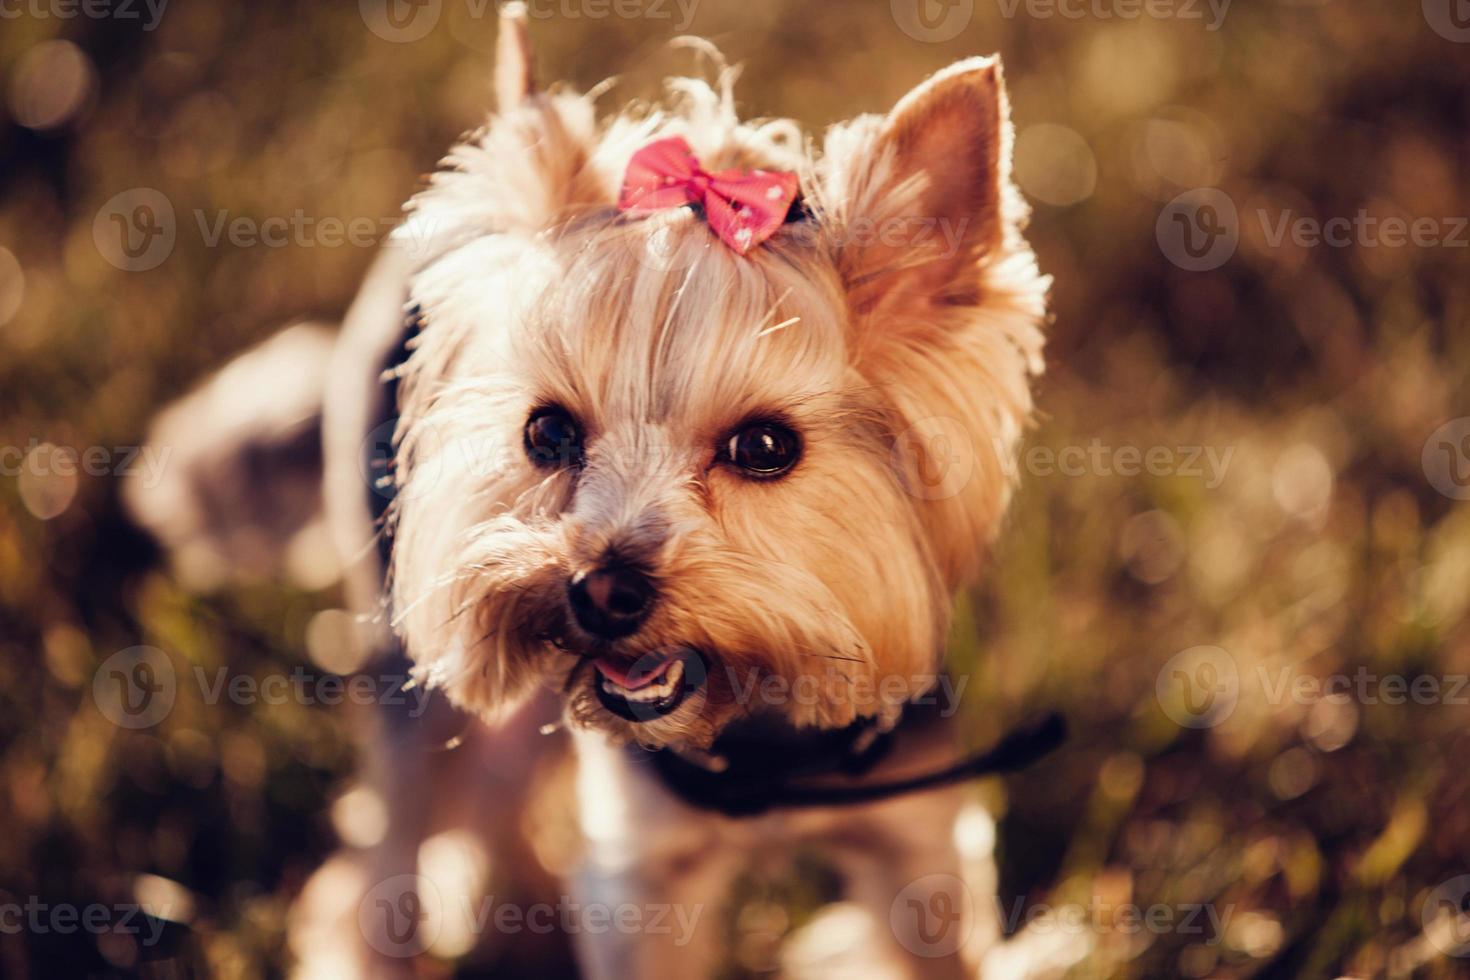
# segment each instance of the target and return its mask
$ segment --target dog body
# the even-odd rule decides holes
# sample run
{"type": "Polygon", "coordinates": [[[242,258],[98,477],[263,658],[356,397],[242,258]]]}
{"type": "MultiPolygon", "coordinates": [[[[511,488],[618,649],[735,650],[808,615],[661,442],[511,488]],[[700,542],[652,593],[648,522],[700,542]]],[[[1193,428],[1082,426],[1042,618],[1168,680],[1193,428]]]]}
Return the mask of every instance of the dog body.
{"type": "MultiPolygon", "coordinates": [[[[848,899],[869,911],[860,924],[862,939],[834,952],[820,947],[783,964],[782,976],[966,976],[1000,933],[991,904],[974,900],[995,891],[989,844],[961,853],[953,829],[967,799],[961,788],[949,787],[869,804],[731,815],[681,799],[641,750],[594,728],[574,728],[576,822],[584,842],[577,868],[558,886],[527,856],[523,827],[530,811],[531,773],[558,757],[566,739],[540,731],[561,714],[559,699],[542,697],[487,724],[436,697],[421,719],[391,706],[364,717],[364,783],[387,805],[388,829],[377,847],[349,856],[351,886],[329,896],[324,887],[343,878],[341,861],[317,875],[298,908],[292,946],[303,963],[297,975],[410,975],[412,957],[432,946],[432,931],[406,940],[386,933],[391,920],[360,914],[366,896],[390,882],[400,889],[433,888],[449,915],[457,885],[433,882],[418,861],[422,842],[441,833],[468,832],[497,860],[511,859],[511,878],[530,883],[525,901],[568,902],[573,908],[635,911],[650,928],[623,930],[572,923],[572,937],[583,974],[593,978],[713,976],[730,958],[729,890],[741,875],[754,871],[778,878],[799,853],[818,852],[841,876],[848,899]],[[948,926],[936,919],[937,938],[896,931],[889,918],[900,900],[962,910],[948,926]]],[[[402,358],[402,311],[408,304],[409,253],[389,248],[380,257],[346,319],[331,363],[323,423],[327,512],[339,552],[357,559],[346,563],[347,596],[364,612],[362,628],[373,651],[367,661],[390,671],[406,668],[382,598],[388,548],[376,548],[382,509],[393,493],[381,479],[397,418],[392,390],[383,384],[384,367],[402,358]]],[[[868,782],[928,770],[952,760],[957,750],[946,716],[909,731],[863,775],[868,782]]],[[[731,674],[723,682],[728,689],[750,684],[749,675],[731,674]]],[[[971,803],[970,819],[988,828],[988,818],[971,803]]],[[[765,699],[778,707],[784,695],[768,688],[765,699]]],[[[743,701],[755,704],[762,696],[747,689],[743,701]]]]}
{"type": "MultiPolygon", "coordinates": [[[[418,860],[425,838],[468,831],[495,860],[510,860],[510,878],[529,883],[525,899],[637,914],[645,927],[624,930],[570,922],[579,967],[591,978],[714,976],[731,957],[728,895],[739,876],[756,871],[778,879],[797,854],[817,852],[840,874],[848,900],[868,911],[844,949],[799,951],[781,967],[785,977],[967,976],[1000,933],[992,905],[974,898],[994,893],[995,877],[985,830],[979,847],[962,853],[953,833],[967,796],[954,786],[867,804],[732,815],[682,799],[639,747],[594,728],[572,729],[577,766],[574,793],[583,847],[576,869],[556,885],[526,852],[523,826],[530,813],[531,774],[561,754],[566,738],[541,731],[562,714],[560,699],[541,697],[488,723],[435,697],[423,718],[409,718],[405,708],[382,708],[364,719],[364,783],[387,805],[388,829],[377,847],[347,856],[350,886],[331,896],[325,886],[343,881],[342,860],[319,872],[298,907],[292,945],[303,964],[297,975],[411,976],[412,957],[432,947],[433,929],[407,939],[388,932],[392,919],[359,914],[373,891],[433,888],[445,915],[484,897],[457,896],[457,884],[433,881],[418,860]],[[895,901],[960,910],[948,925],[936,918],[928,938],[891,923],[895,901]]],[[[380,515],[393,490],[381,478],[398,420],[383,368],[400,361],[411,264],[408,252],[389,249],[380,257],[346,319],[331,362],[323,422],[327,512],[339,552],[357,559],[346,563],[347,596],[364,612],[362,628],[373,651],[367,661],[391,672],[408,668],[384,608],[383,587],[389,548],[378,548],[380,515]]],[[[863,776],[869,782],[929,770],[952,760],[957,750],[946,712],[902,737],[863,776]]],[[[729,689],[751,684],[750,675],[728,674],[722,684],[729,689]]],[[[970,802],[969,818],[988,829],[988,818],[970,802]]],[[[784,693],[768,687],[764,700],[779,708],[784,693]]],[[[763,696],[746,689],[741,700],[754,706],[763,696]]]]}
{"type": "MultiPolygon", "coordinates": [[[[1032,409],[1030,381],[1040,370],[1046,283],[1020,233],[1025,211],[1009,180],[1010,125],[997,61],[963,61],[920,85],[887,114],[834,127],[817,154],[789,121],[740,122],[728,86],[676,79],[674,107],[597,121],[591,96],[534,91],[522,21],[505,20],[497,77],[501,113],[445,160],[363,287],[327,366],[323,427],[327,516],[377,663],[401,663],[445,698],[422,720],[385,712],[369,721],[364,778],[387,805],[387,832],[355,865],[344,933],[368,940],[335,954],[309,907],[330,889],[308,887],[293,945],[310,972],[396,973],[422,948],[363,912],[390,882],[401,881],[384,908],[423,906],[422,841],[448,826],[471,828],[489,852],[536,876],[523,846],[526,774],[562,740],[532,735],[552,715],[565,718],[577,749],[576,795],[585,852],[569,884],[576,905],[663,911],[689,929],[575,929],[581,965],[590,977],[709,977],[732,962],[723,903],[737,877],[808,846],[827,854],[869,926],[852,975],[965,975],[998,931],[964,879],[993,892],[987,843],[962,856],[953,833],[965,796],[953,786],[852,805],[786,806],[785,787],[857,787],[943,765],[955,752],[945,724],[912,725],[912,704],[937,688],[954,592],[973,581],[1010,496],[1009,460],[1032,409]],[[633,213],[619,206],[622,177],[642,147],[682,139],[705,176],[793,174],[801,195],[778,232],[745,251],[719,238],[706,205],[633,213]],[[741,813],[742,789],[713,804],[688,787],[721,787],[734,745],[764,802],[741,813]],[[817,744],[812,768],[784,770],[785,756],[817,744]]],[[[787,975],[840,976],[840,958],[816,948],[782,961],[787,975]]]]}

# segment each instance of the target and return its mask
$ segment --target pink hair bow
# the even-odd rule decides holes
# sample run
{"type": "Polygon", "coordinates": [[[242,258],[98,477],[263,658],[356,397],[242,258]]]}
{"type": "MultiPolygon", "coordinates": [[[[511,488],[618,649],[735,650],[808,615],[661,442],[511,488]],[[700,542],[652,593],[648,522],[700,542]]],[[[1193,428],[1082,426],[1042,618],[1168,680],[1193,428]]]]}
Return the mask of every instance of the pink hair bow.
{"type": "Polygon", "coordinates": [[[798,177],[790,172],[727,170],[711,174],[704,170],[683,137],[672,137],[653,142],[633,154],[620,193],[619,210],[646,213],[693,204],[701,205],[711,228],[723,242],[742,255],[774,234],[785,221],[798,190],[798,177]]]}

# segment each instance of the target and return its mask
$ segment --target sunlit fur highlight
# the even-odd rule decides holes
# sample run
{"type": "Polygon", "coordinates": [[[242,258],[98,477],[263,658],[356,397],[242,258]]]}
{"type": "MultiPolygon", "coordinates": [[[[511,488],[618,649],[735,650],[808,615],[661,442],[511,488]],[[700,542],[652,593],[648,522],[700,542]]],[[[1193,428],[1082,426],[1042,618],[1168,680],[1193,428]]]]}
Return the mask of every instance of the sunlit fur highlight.
{"type": "Polygon", "coordinates": [[[885,702],[843,696],[846,686],[881,678],[931,676],[939,667],[953,593],[973,578],[1010,495],[1007,460],[1031,411],[1030,377],[1039,371],[1046,283],[1018,232],[1022,209],[1008,186],[1006,243],[964,273],[980,282],[978,303],[883,305],[867,300],[888,273],[847,235],[859,217],[876,223],[915,213],[924,177],[895,174],[876,116],[835,128],[817,155],[789,121],[739,122],[734,115],[728,72],[717,86],[680,78],[671,107],[595,122],[591,97],[566,93],[532,96],[457,149],[411,207],[416,246],[429,256],[411,286],[425,323],[403,375],[391,576],[393,621],[423,676],[461,705],[493,717],[541,681],[564,690],[573,720],[651,744],[705,745],[744,709],[733,690],[750,671],[817,680],[825,696],[776,705],[795,725],[842,726],[860,715],[892,715],[913,690],[887,685],[885,702]],[[550,642],[570,630],[563,597],[567,577],[613,551],[650,567],[661,593],[648,624],[618,647],[631,656],[688,645],[712,658],[707,692],[662,720],[634,726],[611,717],[593,698],[591,665],[550,642]],[[764,167],[798,171],[814,217],[742,257],[720,244],[689,208],[631,219],[615,211],[618,184],[631,154],[651,140],[676,133],[687,138],[707,168],[764,167]],[[925,500],[893,457],[896,438],[934,416],[957,420],[971,436],[974,474],[959,493],[925,500]],[[740,422],[752,418],[780,418],[803,435],[804,456],[792,472],[771,482],[748,479],[717,460],[717,448],[740,422]],[[540,470],[525,457],[521,434],[530,411],[553,402],[574,413],[586,430],[586,467],[540,470]]]}

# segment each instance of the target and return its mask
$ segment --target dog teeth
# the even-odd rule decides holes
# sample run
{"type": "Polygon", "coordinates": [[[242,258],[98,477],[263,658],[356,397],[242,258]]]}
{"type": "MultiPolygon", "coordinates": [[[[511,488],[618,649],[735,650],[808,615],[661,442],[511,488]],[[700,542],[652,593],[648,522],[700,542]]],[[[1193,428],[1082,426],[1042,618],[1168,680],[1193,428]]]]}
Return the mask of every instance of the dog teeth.
{"type": "Polygon", "coordinates": [[[626,689],[605,676],[602,680],[603,689],[608,693],[633,703],[655,703],[670,697],[677,689],[682,680],[684,666],[682,661],[676,661],[669,666],[661,680],[635,690],[626,689]]]}

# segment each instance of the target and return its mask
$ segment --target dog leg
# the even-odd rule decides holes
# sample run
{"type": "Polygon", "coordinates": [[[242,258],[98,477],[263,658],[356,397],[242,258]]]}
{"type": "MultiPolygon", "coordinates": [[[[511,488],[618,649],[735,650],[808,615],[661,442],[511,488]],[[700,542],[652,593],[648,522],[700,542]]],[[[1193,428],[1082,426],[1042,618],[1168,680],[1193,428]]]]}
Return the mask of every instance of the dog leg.
{"type": "Polygon", "coordinates": [[[671,855],[646,867],[614,873],[588,865],[571,885],[582,921],[573,918],[578,959],[588,980],[621,980],[630,976],[652,980],[691,980],[716,976],[729,955],[724,911],[731,884],[744,867],[739,851],[725,850],[719,853],[671,855]]]}
{"type": "Polygon", "coordinates": [[[578,734],[578,794],[580,816],[588,847],[584,866],[571,883],[580,918],[572,917],[578,958],[588,980],[619,980],[629,977],[651,980],[702,980],[715,975],[727,959],[726,907],[732,883],[749,865],[752,850],[762,845],[748,837],[744,825],[686,807],[667,793],[642,766],[631,765],[620,750],[610,747],[594,732],[578,734]],[[610,922],[608,928],[592,928],[610,922]]]}
{"type": "Polygon", "coordinates": [[[875,962],[892,963],[892,975],[922,978],[978,977],[978,959],[997,934],[992,896],[994,882],[975,881],[955,844],[955,822],[964,801],[962,791],[953,789],[891,800],[860,812],[852,823],[834,834],[843,844],[833,853],[846,881],[848,897],[870,913],[876,943],[875,962]]]}

